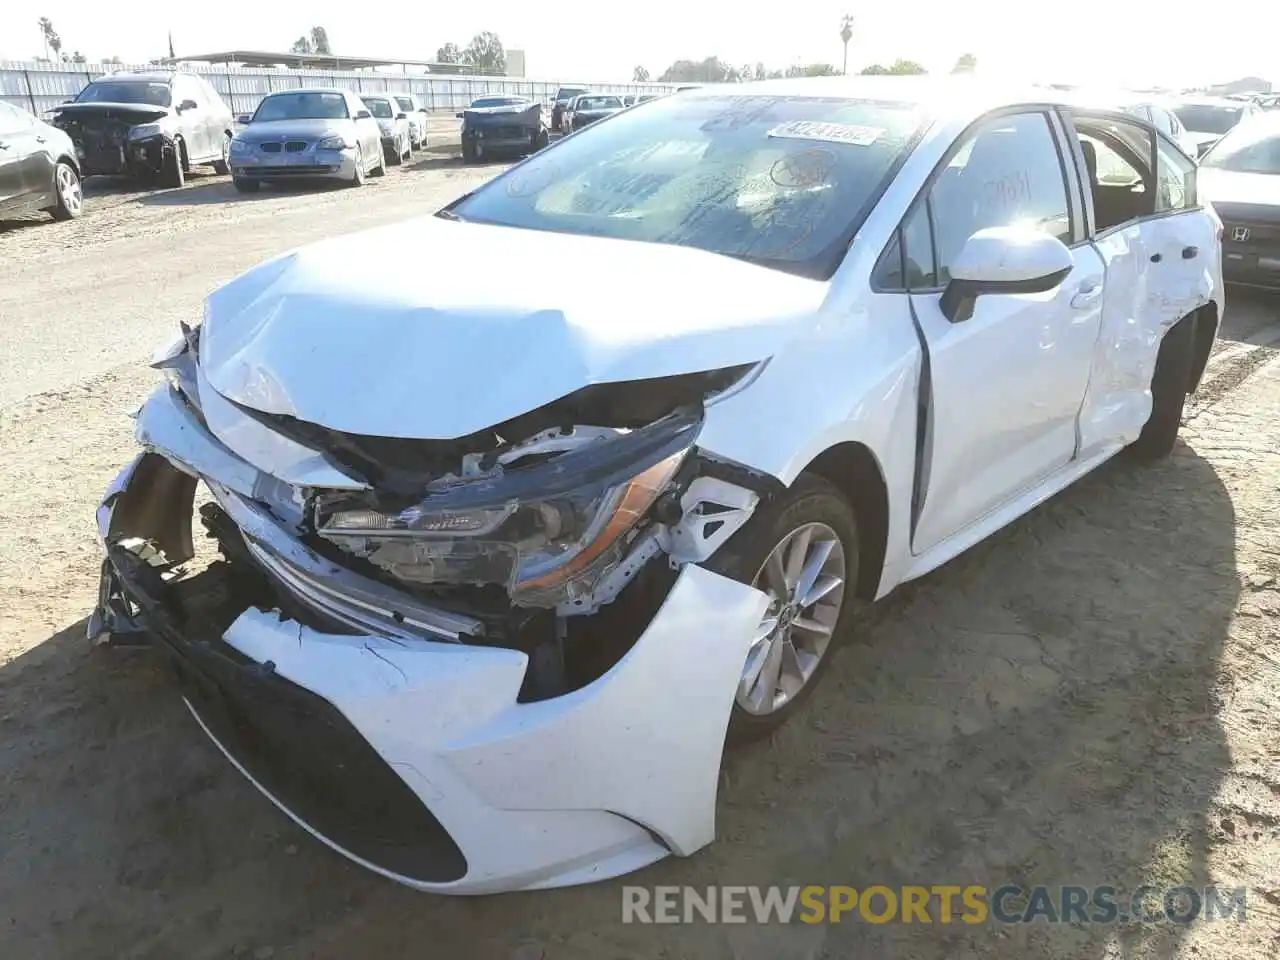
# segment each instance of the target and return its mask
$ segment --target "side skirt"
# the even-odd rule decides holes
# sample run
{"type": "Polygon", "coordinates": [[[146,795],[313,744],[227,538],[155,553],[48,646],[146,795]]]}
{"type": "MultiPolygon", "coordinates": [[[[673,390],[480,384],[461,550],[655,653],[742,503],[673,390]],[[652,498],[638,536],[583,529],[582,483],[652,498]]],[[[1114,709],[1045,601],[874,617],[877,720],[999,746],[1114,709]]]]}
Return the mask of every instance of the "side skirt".
{"type": "Polygon", "coordinates": [[[915,558],[902,577],[901,582],[909,581],[932,571],[1020,517],[1096,468],[1123,449],[1123,444],[1115,443],[1103,448],[1088,459],[1072,461],[1037,485],[1016,496],[925,553],[915,558]]]}

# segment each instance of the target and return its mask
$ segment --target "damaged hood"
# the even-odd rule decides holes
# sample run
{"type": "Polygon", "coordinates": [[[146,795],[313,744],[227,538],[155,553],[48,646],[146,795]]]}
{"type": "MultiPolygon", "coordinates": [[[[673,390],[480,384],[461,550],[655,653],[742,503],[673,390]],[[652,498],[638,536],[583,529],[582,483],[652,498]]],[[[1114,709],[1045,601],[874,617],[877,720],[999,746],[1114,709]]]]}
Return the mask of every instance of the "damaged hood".
{"type": "Polygon", "coordinates": [[[200,345],[203,374],[218,393],[243,406],[355,434],[400,438],[455,439],[511,419],[589,385],[695,373],[758,361],[771,356],[815,315],[829,285],[692,248],[507,228],[425,217],[320,242],[265,263],[214,292],[208,301],[200,345]]]}
{"type": "Polygon", "coordinates": [[[87,102],[64,104],[55,109],[55,119],[98,119],[122,121],[132,124],[151,122],[168,115],[168,108],[145,104],[101,102],[87,102]]]}

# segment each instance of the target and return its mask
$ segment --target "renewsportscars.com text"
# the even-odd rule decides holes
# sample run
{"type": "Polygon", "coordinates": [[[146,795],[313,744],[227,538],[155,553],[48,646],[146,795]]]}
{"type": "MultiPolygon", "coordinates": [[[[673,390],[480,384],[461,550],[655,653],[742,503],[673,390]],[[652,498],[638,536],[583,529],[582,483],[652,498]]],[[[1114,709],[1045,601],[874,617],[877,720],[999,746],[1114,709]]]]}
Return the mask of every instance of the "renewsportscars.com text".
{"type": "Polygon", "coordinates": [[[977,885],[909,885],[897,887],[875,885],[860,889],[850,886],[725,886],[701,888],[670,886],[622,888],[622,919],[624,923],[789,923],[795,921],[811,924],[844,922],[946,924],[1076,923],[1080,924],[1163,923],[1187,924],[1195,920],[1246,920],[1246,888],[1172,886],[1168,887],[1142,886],[1126,890],[1110,885],[1085,886],[1075,885],[1022,887],[1013,883],[994,888],[977,885]]]}

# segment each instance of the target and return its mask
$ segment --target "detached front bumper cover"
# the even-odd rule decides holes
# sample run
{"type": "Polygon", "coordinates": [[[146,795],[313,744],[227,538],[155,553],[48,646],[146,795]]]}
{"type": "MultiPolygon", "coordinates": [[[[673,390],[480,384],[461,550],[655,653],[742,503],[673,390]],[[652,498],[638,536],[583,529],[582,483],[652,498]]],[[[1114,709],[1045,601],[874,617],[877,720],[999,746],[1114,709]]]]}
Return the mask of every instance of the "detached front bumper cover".
{"type": "MultiPolygon", "coordinates": [[[[742,663],[768,601],[762,592],[689,564],[683,567],[657,614],[626,654],[601,677],[572,693],[527,704],[518,699],[529,661],[520,650],[390,634],[349,624],[330,631],[247,602],[231,585],[197,582],[214,571],[184,580],[133,549],[190,509],[197,474],[224,501],[228,483],[247,486],[254,470],[210,436],[199,421],[160,392],[143,411],[150,451],[129,464],[109,489],[97,516],[107,555],[94,630],[149,635],[170,655],[190,711],[231,762],[282,810],[331,847],[372,870],[419,889],[458,893],[482,893],[589,882],[634,870],[670,853],[688,855],[713,839],[716,785],[724,735],[742,663]],[[202,472],[196,464],[225,473],[221,479],[202,472]]],[[[183,556],[181,528],[159,544],[159,555],[183,556]]],[[[272,535],[245,520],[246,541],[272,535]]]]}

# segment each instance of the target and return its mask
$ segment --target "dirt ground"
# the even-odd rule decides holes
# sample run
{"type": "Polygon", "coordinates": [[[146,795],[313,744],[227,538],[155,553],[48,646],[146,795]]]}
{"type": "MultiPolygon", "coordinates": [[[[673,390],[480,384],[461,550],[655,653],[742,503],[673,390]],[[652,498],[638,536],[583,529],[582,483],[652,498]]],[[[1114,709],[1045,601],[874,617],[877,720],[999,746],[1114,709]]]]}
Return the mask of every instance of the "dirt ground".
{"type": "Polygon", "coordinates": [[[1113,463],[974,550],[873,609],[801,717],[772,739],[729,757],[721,782],[718,842],[688,860],[668,860],[628,879],[574,889],[468,900],[415,894],[354,867],[310,839],[243,781],[201,735],[150,653],[87,650],[82,621],[94,602],[98,559],[91,518],[103,488],[132,451],[128,414],[156,379],[143,362],[180,319],[198,318],[203,295],[257,261],[309,240],[431,210],[493,173],[435,152],[360,189],[237,196],[224,178],[196,176],[184,190],[149,193],[94,183],[81,222],[0,224],[0,771],[0,956],[7,958],[264,958],[441,957],[595,960],[619,958],[1028,957],[1273,958],[1280,954],[1280,357],[1279,301],[1234,298],[1204,391],[1194,402],[1176,455],[1152,468],[1113,463]],[[642,926],[621,924],[622,884],[998,884],[1248,885],[1248,921],[1149,926],[757,926],[642,926]]]}

